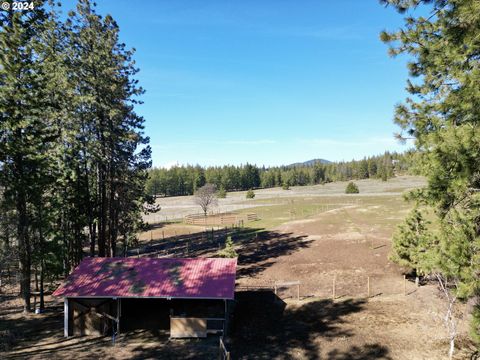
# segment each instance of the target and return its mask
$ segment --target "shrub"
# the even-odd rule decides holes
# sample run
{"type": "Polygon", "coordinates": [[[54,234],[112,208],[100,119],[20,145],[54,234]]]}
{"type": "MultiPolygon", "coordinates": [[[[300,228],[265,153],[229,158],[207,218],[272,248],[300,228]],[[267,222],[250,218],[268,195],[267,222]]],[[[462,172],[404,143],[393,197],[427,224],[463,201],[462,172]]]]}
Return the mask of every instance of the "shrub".
{"type": "Polygon", "coordinates": [[[238,255],[235,249],[235,247],[232,239],[231,236],[228,236],[225,243],[225,248],[217,252],[219,257],[228,258],[234,258],[238,257],[238,255]]]}
{"type": "Polygon", "coordinates": [[[226,198],[227,194],[226,190],[222,187],[218,190],[217,194],[217,198],[226,198]]]}
{"type": "Polygon", "coordinates": [[[357,185],[353,182],[349,182],[345,190],[345,193],[348,194],[357,194],[359,193],[359,189],[357,185]]]}
{"type": "Polygon", "coordinates": [[[251,189],[247,191],[246,196],[247,199],[253,199],[255,196],[255,194],[253,190],[251,189]]]}
{"type": "Polygon", "coordinates": [[[288,183],[283,183],[282,188],[284,190],[289,190],[290,188],[288,183]]]}

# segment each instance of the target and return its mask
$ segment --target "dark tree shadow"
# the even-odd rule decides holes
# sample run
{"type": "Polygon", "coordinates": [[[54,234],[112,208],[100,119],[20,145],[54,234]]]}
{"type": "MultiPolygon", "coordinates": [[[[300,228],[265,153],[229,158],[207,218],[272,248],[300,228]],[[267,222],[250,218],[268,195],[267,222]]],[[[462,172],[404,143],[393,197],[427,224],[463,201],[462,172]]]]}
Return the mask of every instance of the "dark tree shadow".
{"type": "Polygon", "coordinates": [[[367,360],[374,359],[393,360],[389,355],[389,351],[387,347],[376,344],[372,344],[370,345],[365,345],[361,347],[357,346],[353,346],[345,351],[333,350],[328,353],[328,360],[367,360]]]}
{"type": "Polygon", "coordinates": [[[153,240],[131,249],[127,252],[127,256],[154,257],[216,257],[218,251],[224,247],[227,236],[231,236],[236,246],[239,257],[238,261],[239,265],[237,276],[251,276],[259,273],[274,264],[274,259],[308,247],[313,240],[306,240],[306,236],[295,236],[291,233],[283,233],[256,228],[237,228],[235,229],[224,229],[171,237],[160,240],[153,240]]]}
{"type": "MultiPolygon", "coordinates": [[[[327,299],[312,301],[295,308],[287,308],[284,302],[279,299],[274,300],[271,292],[246,291],[237,293],[237,303],[232,324],[232,332],[228,343],[231,347],[232,357],[236,359],[268,359],[272,358],[283,359],[291,358],[291,351],[301,351],[305,358],[312,359],[320,358],[322,342],[331,340],[340,337],[350,337],[354,335],[353,330],[348,330],[346,317],[350,314],[364,310],[365,300],[347,300],[334,302],[327,299]]],[[[369,345],[362,349],[353,348],[347,352],[331,351],[328,359],[387,359],[388,349],[379,345],[369,345]]]]}
{"type": "Polygon", "coordinates": [[[114,360],[116,352],[128,350],[122,353],[122,358],[141,359],[218,359],[218,336],[210,336],[206,339],[169,340],[168,332],[151,330],[137,330],[125,332],[117,338],[115,346],[110,336],[75,336],[68,338],[63,337],[63,307],[50,304],[50,312],[37,316],[31,314],[25,317],[12,319],[0,318],[0,332],[8,329],[10,333],[14,335],[14,343],[6,349],[0,349],[0,359],[69,359],[73,358],[80,359],[95,359],[102,358],[114,360]]]}

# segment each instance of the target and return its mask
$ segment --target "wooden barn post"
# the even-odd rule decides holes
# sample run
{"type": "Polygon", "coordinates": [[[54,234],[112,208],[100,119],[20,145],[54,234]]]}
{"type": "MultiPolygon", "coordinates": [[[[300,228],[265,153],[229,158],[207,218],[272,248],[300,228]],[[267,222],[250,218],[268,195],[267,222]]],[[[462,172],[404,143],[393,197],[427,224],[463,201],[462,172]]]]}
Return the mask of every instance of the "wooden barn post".
{"type": "Polygon", "coordinates": [[[64,337],[66,337],[66,339],[69,335],[69,300],[66,296],[64,299],[64,337]]]}
{"type": "Polygon", "coordinates": [[[225,336],[227,335],[228,327],[228,306],[227,301],[228,300],[224,299],[224,323],[223,336],[225,336]]]}
{"type": "Polygon", "coordinates": [[[120,326],[121,308],[121,298],[117,298],[117,321],[116,319],[117,327],[117,336],[120,335],[120,326]]]}

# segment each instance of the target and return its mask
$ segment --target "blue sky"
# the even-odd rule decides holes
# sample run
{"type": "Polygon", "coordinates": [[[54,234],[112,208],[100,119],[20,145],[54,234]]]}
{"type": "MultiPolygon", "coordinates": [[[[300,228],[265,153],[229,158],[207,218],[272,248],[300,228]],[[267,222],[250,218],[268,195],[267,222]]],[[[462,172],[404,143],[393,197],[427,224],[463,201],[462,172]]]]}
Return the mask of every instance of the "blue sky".
{"type": "MultiPolygon", "coordinates": [[[[135,58],[140,71],[138,78],[145,89],[144,102],[136,111],[146,118],[146,132],[151,138],[154,166],[167,166],[173,163],[211,165],[254,163],[261,165],[278,165],[319,158],[335,161],[357,159],[391,150],[403,151],[408,147],[395,141],[392,134],[398,129],[392,122],[394,105],[404,99],[407,74],[404,58],[388,58],[387,48],[379,39],[379,32],[384,29],[394,30],[401,26],[403,17],[390,8],[384,8],[375,0],[302,1],[198,0],[141,1],[106,0],[98,2],[98,13],[110,13],[120,25],[122,41],[137,50],[135,58]]],[[[67,2],[65,8],[70,9],[72,2],[67,2]]]]}

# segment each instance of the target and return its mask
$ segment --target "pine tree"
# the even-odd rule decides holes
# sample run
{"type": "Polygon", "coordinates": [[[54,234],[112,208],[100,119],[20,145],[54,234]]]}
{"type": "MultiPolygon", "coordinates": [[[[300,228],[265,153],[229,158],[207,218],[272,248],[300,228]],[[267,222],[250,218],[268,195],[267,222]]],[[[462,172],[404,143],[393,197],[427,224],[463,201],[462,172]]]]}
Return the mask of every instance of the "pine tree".
{"type": "MultiPolygon", "coordinates": [[[[395,120],[401,129],[400,138],[413,138],[419,154],[418,168],[428,179],[427,189],[415,192],[416,199],[435,208],[441,225],[438,245],[431,251],[439,251],[442,256],[438,256],[435,272],[450,280],[439,284],[459,284],[447,289],[446,296],[451,299],[457,296],[463,299],[480,297],[480,249],[479,245],[480,229],[480,213],[478,188],[480,188],[480,133],[478,128],[480,116],[480,40],[478,36],[480,23],[480,3],[476,0],[438,0],[433,1],[389,0],[383,2],[392,5],[402,13],[426,3],[431,14],[427,17],[406,16],[404,28],[394,33],[382,32],[381,39],[391,45],[390,55],[411,54],[411,60],[408,65],[411,77],[416,81],[408,80],[408,90],[411,95],[403,104],[397,106],[395,120]]],[[[453,356],[454,336],[450,340],[451,346],[449,356],[453,356]]]]}
{"type": "Polygon", "coordinates": [[[49,127],[52,119],[41,112],[42,107],[51,108],[44,96],[49,81],[40,51],[44,45],[44,38],[48,16],[41,1],[32,10],[27,12],[16,12],[12,10],[0,13],[0,82],[0,162],[1,166],[0,179],[0,187],[3,187],[3,205],[8,209],[14,210],[16,227],[15,237],[18,248],[21,278],[20,283],[25,312],[30,310],[30,285],[33,244],[33,224],[37,223],[31,207],[37,205],[43,200],[37,196],[45,192],[49,180],[43,177],[46,173],[49,153],[56,138],[55,127],[49,127]]]}
{"type": "Polygon", "coordinates": [[[345,192],[347,194],[357,194],[359,193],[359,189],[357,185],[353,182],[349,182],[346,187],[345,192]]]}
{"type": "Polygon", "coordinates": [[[437,260],[438,253],[431,251],[431,249],[435,249],[436,240],[431,233],[431,229],[428,228],[429,222],[425,220],[421,211],[416,206],[410,213],[402,224],[399,225],[396,232],[393,237],[392,253],[390,259],[400,265],[414,270],[417,275],[421,275],[428,274],[432,269],[437,260]]]}
{"type": "Polygon", "coordinates": [[[75,59],[73,65],[76,69],[79,96],[76,114],[81,125],[82,142],[79,149],[83,166],[76,169],[86,186],[90,190],[87,195],[88,211],[87,215],[90,232],[91,252],[93,253],[97,240],[99,256],[114,256],[117,248],[117,240],[120,235],[126,243],[133,237],[136,230],[141,223],[140,213],[144,198],[144,186],[147,176],[146,170],[151,166],[149,140],[143,133],[143,118],[134,113],[134,105],[139,104],[137,97],[143,93],[143,89],[137,86],[137,82],[133,77],[137,72],[132,59],[133,51],[126,49],[124,44],[119,42],[119,28],[111,16],[103,18],[97,14],[90,0],[80,0],[77,6],[77,13],[70,13],[69,32],[75,59]]]}
{"type": "Polygon", "coordinates": [[[234,258],[238,257],[238,253],[236,252],[234,244],[232,239],[231,236],[228,236],[225,242],[225,248],[219,251],[218,254],[219,257],[228,258],[234,258]]]}

